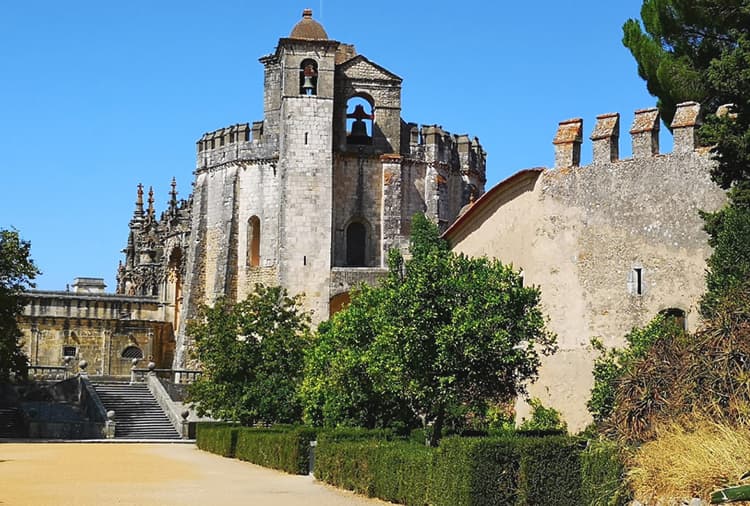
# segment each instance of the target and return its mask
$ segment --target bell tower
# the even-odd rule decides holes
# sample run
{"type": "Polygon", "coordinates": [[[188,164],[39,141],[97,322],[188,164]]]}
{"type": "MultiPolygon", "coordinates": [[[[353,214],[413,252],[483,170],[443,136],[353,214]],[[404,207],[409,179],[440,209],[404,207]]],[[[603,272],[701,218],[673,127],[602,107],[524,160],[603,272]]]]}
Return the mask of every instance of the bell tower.
{"type": "Polygon", "coordinates": [[[276,54],[276,60],[281,76],[278,133],[280,184],[279,282],[292,293],[303,293],[319,317],[326,317],[331,263],[333,160],[332,150],[335,58],[338,42],[329,40],[325,29],[312,18],[312,11],[307,9],[288,37],[280,39],[276,54]]]}

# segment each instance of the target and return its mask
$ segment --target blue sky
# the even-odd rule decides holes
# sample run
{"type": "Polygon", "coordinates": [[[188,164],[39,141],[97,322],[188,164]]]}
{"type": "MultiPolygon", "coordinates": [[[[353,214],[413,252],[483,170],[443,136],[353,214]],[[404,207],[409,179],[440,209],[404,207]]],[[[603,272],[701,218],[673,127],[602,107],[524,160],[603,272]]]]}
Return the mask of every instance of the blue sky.
{"type": "MultiPolygon", "coordinates": [[[[256,2],[233,0],[218,2],[131,0],[127,2],[26,0],[5,3],[0,14],[0,186],[0,228],[16,227],[32,245],[32,255],[43,272],[37,281],[37,288],[61,290],[77,276],[103,277],[113,291],[116,267],[126,240],[138,183],[154,186],[157,212],[165,209],[171,178],[176,176],[181,199],[189,195],[195,158],[195,141],[205,132],[233,124],[262,120],[262,67],[257,58],[274,51],[278,38],[286,36],[308,6],[333,39],[357,45],[358,52],[403,78],[402,115],[405,120],[425,124],[439,123],[450,132],[478,136],[488,154],[487,188],[522,168],[553,165],[554,156],[552,142],[558,121],[574,117],[584,118],[583,163],[591,160],[590,136],[598,113],[621,112],[621,157],[630,156],[629,128],[634,110],[656,104],[637,75],[634,59],[621,44],[621,26],[629,17],[639,17],[640,0],[551,2],[430,1],[347,2],[342,0],[256,2]]],[[[662,130],[662,151],[671,150],[671,138],[662,130]]]]}

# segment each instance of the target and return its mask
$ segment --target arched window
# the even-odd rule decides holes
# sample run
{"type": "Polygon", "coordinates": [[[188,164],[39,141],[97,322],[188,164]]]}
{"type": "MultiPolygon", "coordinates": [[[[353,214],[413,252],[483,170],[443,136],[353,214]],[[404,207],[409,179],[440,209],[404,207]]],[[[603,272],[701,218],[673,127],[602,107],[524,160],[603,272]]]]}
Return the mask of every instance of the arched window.
{"type": "Polygon", "coordinates": [[[317,95],[318,71],[318,66],[316,61],[311,59],[304,59],[300,66],[300,94],[305,95],[317,95]]]}
{"type": "Polygon", "coordinates": [[[359,222],[353,222],[347,227],[346,234],[346,252],[347,266],[356,267],[362,267],[366,265],[365,261],[366,243],[367,237],[365,225],[359,222]]]}
{"type": "Polygon", "coordinates": [[[135,358],[142,359],[143,357],[143,351],[137,346],[132,345],[127,347],[121,352],[121,357],[125,359],[131,359],[135,358]]]}
{"type": "Polygon", "coordinates": [[[347,143],[357,145],[372,144],[373,122],[374,118],[372,102],[367,98],[360,96],[354,96],[347,101],[347,143]]]}
{"type": "Polygon", "coordinates": [[[686,315],[685,311],[678,308],[670,308],[660,311],[661,315],[665,316],[666,319],[674,321],[672,322],[681,329],[685,330],[687,329],[686,322],[686,315]]]}
{"type": "Polygon", "coordinates": [[[257,216],[253,216],[248,220],[247,229],[247,266],[252,267],[256,267],[260,265],[260,221],[257,216]]]}

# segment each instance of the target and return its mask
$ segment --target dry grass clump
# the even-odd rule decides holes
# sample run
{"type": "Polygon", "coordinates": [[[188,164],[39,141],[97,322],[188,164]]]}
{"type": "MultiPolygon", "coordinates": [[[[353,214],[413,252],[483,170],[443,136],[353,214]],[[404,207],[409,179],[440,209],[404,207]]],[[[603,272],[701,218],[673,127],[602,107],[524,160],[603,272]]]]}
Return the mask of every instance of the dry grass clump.
{"type": "Polygon", "coordinates": [[[632,454],[629,464],[629,478],[636,497],[642,500],[664,499],[680,499],[698,497],[708,501],[711,491],[737,482],[740,476],[750,469],[750,430],[747,426],[735,427],[713,421],[705,417],[696,416],[689,422],[667,424],[656,429],[656,439],[643,445],[632,454]]]}

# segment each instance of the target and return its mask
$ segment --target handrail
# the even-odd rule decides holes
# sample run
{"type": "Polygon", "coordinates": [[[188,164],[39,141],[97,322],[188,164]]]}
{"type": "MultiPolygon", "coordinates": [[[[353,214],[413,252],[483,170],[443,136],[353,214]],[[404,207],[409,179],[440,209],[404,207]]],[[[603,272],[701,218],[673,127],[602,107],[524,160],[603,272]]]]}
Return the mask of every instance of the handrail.
{"type": "Polygon", "coordinates": [[[146,377],[149,373],[153,372],[155,376],[167,379],[177,384],[189,384],[194,382],[198,377],[202,375],[203,371],[199,370],[183,369],[149,368],[137,368],[135,366],[131,368],[131,383],[142,382],[146,381],[146,377]]]}

